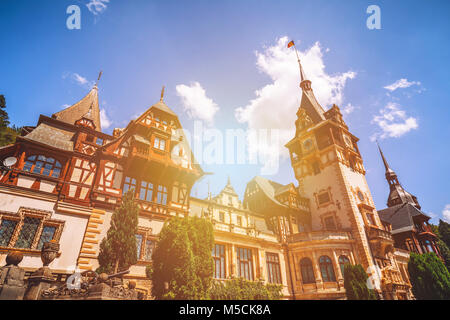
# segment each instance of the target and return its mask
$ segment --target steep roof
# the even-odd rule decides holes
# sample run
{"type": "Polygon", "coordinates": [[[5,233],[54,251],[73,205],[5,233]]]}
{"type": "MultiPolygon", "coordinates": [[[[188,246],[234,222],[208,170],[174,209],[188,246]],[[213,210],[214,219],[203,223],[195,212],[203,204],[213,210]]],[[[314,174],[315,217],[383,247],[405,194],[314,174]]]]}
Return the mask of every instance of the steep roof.
{"type": "Polygon", "coordinates": [[[413,217],[418,216],[423,216],[428,219],[431,218],[415,206],[410,203],[404,203],[394,206],[378,211],[381,220],[391,223],[392,227],[392,233],[394,234],[412,230],[414,225],[413,217]]]}
{"type": "Polygon", "coordinates": [[[311,119],[314,123],[318,123],[325,120],[324,112],[326,112],[324,110],[315,97],[315,96],[311,88],[307,89],[303,89],[302,97],[300,105],[300,108],[303,108],[307,113],[311,119]]]}
{"type": "Polygon", "coordinates": [[[173,116],[177,117],[176,113],[173,112],[164,102],[165,101],[160,100],[155,104],[150,107],[150,109],[154,108],[160,110],[173,116]]]}
{"type": "Polygon", "coordinates": [[[56,119],[70,124],[74,124],[78,119],[84,118],[92,120],[95,126],[95,130],[101,132],[101,126],[99,105],[98,98],[98,89],[96,84],[87,95],[80,100],[80,101],[69,107],[52,115],[52,117],[56,119]]]}
{"type": "Polygon", "coordinates": [[[272,201],[278,205],[282,206],[286,206],[278,201],[277,199],[276,201],[275,195],[277,194],[277,190],[286,187],[283,185],[278,183],[260,176],[255,176],[253,180],[254,180],[264,193],[272,201]]]}
{"type": "Polygon", "coordinates": [[[23,139],[32,141],[40,143],[59,149],[67,151],[73,151],[73,143],[72,139],[75,132],[65,130],[51,126],[45,123],[40,123],[34,130],[24,136],[23,139]]]}

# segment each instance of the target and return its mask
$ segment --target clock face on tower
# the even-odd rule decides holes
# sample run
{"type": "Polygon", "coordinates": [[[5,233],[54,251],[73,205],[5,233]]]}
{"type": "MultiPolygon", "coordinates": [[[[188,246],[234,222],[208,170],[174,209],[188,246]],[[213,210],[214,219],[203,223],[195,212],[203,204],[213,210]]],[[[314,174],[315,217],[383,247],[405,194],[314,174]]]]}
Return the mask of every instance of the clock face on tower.
{"type": "Polygon", "coordinates": [[[303,143],[303,149],[306,151],[310,151],[313,147],[313,143],[312,139],[309,138],[309,139],[304,140],[303,143]]]}

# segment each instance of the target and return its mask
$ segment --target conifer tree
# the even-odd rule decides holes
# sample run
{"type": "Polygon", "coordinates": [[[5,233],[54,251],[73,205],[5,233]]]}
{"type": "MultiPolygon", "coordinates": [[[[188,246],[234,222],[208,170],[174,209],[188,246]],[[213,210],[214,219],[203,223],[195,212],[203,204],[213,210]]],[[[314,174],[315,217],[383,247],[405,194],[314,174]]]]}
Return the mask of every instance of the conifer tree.
{"type": "Polygon", "coordinates": [[[435,253],[429,252],[422,254],[410,253],[410,259],[408,263],[408,270],[414,296],[419,300],[446,300],[450,299],[450,273],[435,253]]]}
{"type": "Polygon", "coordinates": [[[368,277],[364,269],[360,264],[356,265],[346,264],[344,267],[344,286],[346,291],[346,295],[348,300],[376,300],[376,297],[374,291],[369,289],[367,285],[367,281],[368,277]]]}
{"type": "Polygon", "coordinates": [[[9,118],[8,114],[6,110],[6,101],[4,95],[0,95],[0,129],[4,129],[4,128],[8,127],[9,123],[9,118]]]}
{"type": "Polygon", "coordinates": [[[450,248],[450,224],[445,222],[442,219],[441,221],[440,219],[438,228],[439,234],[439,236],[444,243],[450,248]]]}
{"type": "Polygon", "coordinates": [[[188,217],[182,218],[174,217],[162,228],[152,256],[152,266],[147,269],[147,274],[152,281],[152,295],[157,299],[206,299],[211,284],[213,273],[213,265],[212,250],[214,243],[213,231],[211,223],[207,220],[196,217],[188,217]]]}
{"type": "Polygon", "coordinates": [[[102,241],[100,245],[100,250],[98,258],[99,264],[98,272],[114,273],[126,270],[132,265],[137,262],[137,252],[136,237],[138,222],[138,218],[139,208],[137,204],[134,200],[134,190],[130,190],[123,196],[121,204],[114,212],[111,218],[111,225],[106,236],[102,241]]]}

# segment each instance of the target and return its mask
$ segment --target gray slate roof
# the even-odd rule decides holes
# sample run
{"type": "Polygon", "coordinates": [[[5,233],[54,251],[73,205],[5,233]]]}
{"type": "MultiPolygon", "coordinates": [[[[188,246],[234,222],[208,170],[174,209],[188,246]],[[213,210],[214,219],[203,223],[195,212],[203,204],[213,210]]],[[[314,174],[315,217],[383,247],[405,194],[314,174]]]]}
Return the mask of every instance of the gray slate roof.
{"type": "Polygon", "coordinates": [[[405,203],[394,206],[378,211],[381,220],[391,223],[392,227],[392,233],[394,234],[412,230],[414,225],[413,217],[417,216],[422,215],[429,219],[430,217],[413,205],[409,203],[405,203]]]}
{"type": "Polygon", "coordinates": [[[54,147],[55,148],[67,151],[73,151],[73,143],[72,139],[74,135],[74,132],[68,131],[50,126],[44,123],[40,123],[32,132],[23,137],[28,140],[37,142],[54,147]]]}

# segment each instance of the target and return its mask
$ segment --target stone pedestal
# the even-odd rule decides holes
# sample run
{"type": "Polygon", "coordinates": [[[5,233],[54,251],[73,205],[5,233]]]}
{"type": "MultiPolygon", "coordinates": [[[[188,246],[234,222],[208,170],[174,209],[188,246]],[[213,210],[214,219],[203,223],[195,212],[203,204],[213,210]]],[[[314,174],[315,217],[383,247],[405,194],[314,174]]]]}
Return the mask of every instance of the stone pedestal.
{"type": "Polygon", "coordinates": [[[28,279],[28,289],[25,295],[24,300],[36,300],[40,299],[41,292],[50,288],[55,281],[53,277],[52,273],[48,266],[44,266],[46,267],[42,267],[32,274],[28,279]]]}
{"type": "Polygon", "coordinates": [[[55,281],[52,272],[48,266],[56,257],[59,250],[59,244],[53,241],[44,243],[41,252],[41,259],[43,263],[43,267],[34,272],[28,279],[28,288],[24,298],[26,300],[37,300],[41,298],[42,291],[49,289],[55,281]]]}
{"type": "Polygon", "coordinates": [[[22,300],[25,292],[26,288],[24,284],[24,279],[25,271],[17,265],[23,260],[23,255],[19,252],[11,252],[6,259],[7,265],[1,268],[0,269],[0,300],[22,300]]]}

